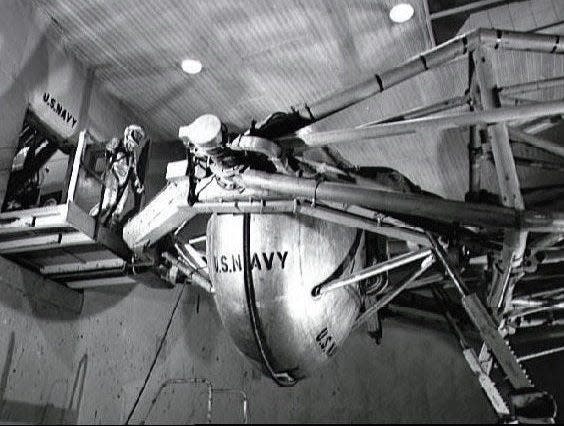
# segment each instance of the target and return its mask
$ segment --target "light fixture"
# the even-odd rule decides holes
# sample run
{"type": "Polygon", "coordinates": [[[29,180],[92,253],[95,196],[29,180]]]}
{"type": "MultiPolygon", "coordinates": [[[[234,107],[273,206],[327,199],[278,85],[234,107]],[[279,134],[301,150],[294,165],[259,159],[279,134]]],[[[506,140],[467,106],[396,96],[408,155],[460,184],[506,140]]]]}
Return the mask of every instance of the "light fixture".
{"type": "Polygon", "coordinates": [[[190,74],[198,74],[202,69],[202,63],[198,60],[192,59],[186,58],[188,59],[184,59],[181,63],[181,67],[184,72],[190,74]]]}
{"type": "Polygon", "coordinates": [[[396,23],[402,23],[406,22],[411,19],[414,13],[414,7],[407,3],[400,3],[391,8],[389,16],[392,21],[396,23]]]}

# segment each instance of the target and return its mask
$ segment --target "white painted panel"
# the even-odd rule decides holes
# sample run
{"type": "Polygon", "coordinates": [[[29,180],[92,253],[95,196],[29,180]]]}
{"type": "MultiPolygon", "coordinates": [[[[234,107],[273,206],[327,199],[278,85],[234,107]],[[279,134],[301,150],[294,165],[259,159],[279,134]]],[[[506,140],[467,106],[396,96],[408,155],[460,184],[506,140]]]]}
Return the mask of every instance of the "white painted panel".
{"type": "Polygon", "coordinates": [[[47,51],[47,61],[34,64],[44,71],[32,85],[29,98],[31,107],[41,120],[57,133],[64,137],[69,137],[76,133],[79,128],[80,113],[86,84],[86,74],[76,61],[68,58],[64,52],[50,42],[45,42],[44,47],[47,51]]]}

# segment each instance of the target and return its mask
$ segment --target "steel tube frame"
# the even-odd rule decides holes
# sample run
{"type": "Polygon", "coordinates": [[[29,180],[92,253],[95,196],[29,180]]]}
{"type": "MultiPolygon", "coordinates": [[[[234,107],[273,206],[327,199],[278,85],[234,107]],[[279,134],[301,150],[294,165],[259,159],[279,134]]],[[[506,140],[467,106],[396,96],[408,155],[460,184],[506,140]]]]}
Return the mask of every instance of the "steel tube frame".
{"type": "MultiPolygon", "coordinates": [[[[531,386],[531,382],[519,365],[516,358],[510,350],[506,343],[502,338],[497,326],[483,305],[476,293],[470,293],[458,271],[452,267],[447,259],[447,255],[443,248],[435,237],[431,234],[427,233],[428,237],[432,244],[434,253],[455,285],[461,296],[462,305],[474,325],[478,330],[484,342],[482,353],[485,346],[489,348],[496,358],[500,366],[507,376],[510,383],[516,389],[527,388],[531,386]]],[[[489,367],[487,367],[484,372],[489,373],[489,367]]]]}
{"type": "Polygon", "coordinates": [[[295,201],[291,200],[287,200],[273,199],[263,199],[249,200],[249,197],[240,197],[244,199],[240,201],[220,201],[198,202],[189,207],[188,205],[182,208],[199,214],[204,213],[231,213],[235,214],[240,213],[291,213],[296,212],[297,205],[295,201]]]}
{"type": "Polygon", "coordinates": [[[175,258],[167,252],[163,253],[163,257],[170,262],[186,275],[188,279],[196,285],[200,287],[210,294],[215,294],[215,291],[210,281],[205,277],[198,271],[185,263],[175,258]]]}
{"type": "Polygon", "coordinates": [[[529,354],[518,357],[518,361],[521,362],[530,360],[536,358],[550,355],[564,351],[564,346],[559,346],[561,347],[557,347],[542,351],[529,354]]]}
{"type": "Polygon", "coordinates": [[[407,120],[419,118],[440,112],[463,106],[469,103],[469,96],[460,96],[454,98],[443,100],[433,104],[418,108],[413,109],[405,113],[386,119],[365,123],[356,127],[357,128],[361,128],[370,127],[376,125],[407,120]]]}
{"type": "MultiPolygon", "coordinates": [[[[558,100],[525,105],[511,106],[484,111],[445,115],[438,117],[428,117],[381,124],[358,128],[352,128],[300,134],[299,139],[308,146],[325,146],[340,143],[356,142],[362,140],[383,138],[417,133],[417,131],[429,129],[441,130],[480,125],[485,125],[524,119],[529,119],[551,115],[559,115],[564,114],[564,101],[558,100]]],[[[287,144],[295,143],[297,136],[287,136],[277,139],[280,143],[287,144]]]]}
{"type": "Polygon", "coordinates": [[[555,77],[546,79],[512,85],[498,88],[498,93],[501,95],[510,95],[527,93],[540,90],[562,86],[564,85],[564,77],[555,77]]]}
{"type": "Polygon", "coordinates": [[[512,127],[508,128],[510,138],[516,141],[522,142],[534,147],[538,148],[559,156],[560,157],[564,157],[564,146],[559,145],[551,141],[549,141],[527,133],[512,127]]]}
{"type": "Polygon", "coordinates": [[[427,233],[428,238],[432,245],[433,251],[436,257],[440,262],[445,270],[448,276],[450,277],[456,288],[462,297],[467,297],[470,293],[463,280],[457,271],[451,267],[450,263],[447,260],[448,255],[435,237],[431,234],[427,233]]]}
{"type": "Polygon", "coordinates": [[[564,44],[560,45],[560,37],[556,35],[537,34],[520,32],[490,29],[477,29],[446,42],[403,63],[384,72],[375,74],[372,78],[321,99],[309,105],[305,105],[295,110],[298,115],[307,122],[312,123],[360,102],[391,87],[430,69],[435,68],[475,50],[477,47],[484,46],[512,50],[523,50],[559,54],[564,53],[564,44]]]}
{"type": "Polygon", "coordinates": [[[510,318],[509,321],[515,322],[515,319],[519,319],[518,324],[510,324],[515,328],[521,330],[535,329],[535,333],[538,328],[545,326],[556,327],[564,325],[564,319],[551,319],[550,317],[542,318],[524,318],[525,315],[517,315],[510,318]]]}
{"type": "Polygon", "coordinates": [[[564,262],[564,249],[557,250],[540,250],[536,252],[535,257],[539,263],[543,264],[547,264],[558,263],[564,262]]]}
{"type": "Polygon", "coordinates": [[[370,307],[358,317],[354,325],[353,329],[357,328],[364,323],[374,314],[388,304],[404,290],[409,288],[411,284],[419,278],[423,273],[427,271],[434,262],[434,258],[432,254],[425,258],[421,264],[421,267],[400,285],[388,292],[380,299],[376,303],[370,307]]]}
{"type": "Polygon", "coordinates": [[[317,205],[314,207],[301,204],[297,208],[298,213],[346,226],[358,228],[362,229],[388,237],[413,242],[421,246],[428,246],[430,245],[424,233],[409,229],[403,229],[396,226],[390,226],[379,224],[373,220],[345,212],[324,207],[317,205]]]}
{"type": "Polygon", "coordinates": [[[315,201],[337,202],[358,205],[375,209],[381,211],[405,215],[414,215],[437,221],[494,228],[505,228],[526,229],[538,232],[562,232],[564,228],[564,213],[543,213],[520,211],[511,208],[441,199],[417,194],[409,194],[381,191],[352,184],[329,182],[319,182],[315,180],[268,173],[252,170],[246,170],[240,177],[240,183],[247,187],[252,187],[265,189],[294,198],[306,198],[315,201]]]}
{"type": "Polygon", "coordinates": [[[407,253],[358,271],[348,276],[331,281],[327,283],[317,285],[312,291],[312,296],[317,297],[340,288],[357,283],[363,280],[371,277],[405,265],[416,261],[420,259],[428,257],[432,254],[432,250],[428,248],[413,252],[407,253]]]}
{"type": "Polygon", "coordinates": [[[379,223],[375,220],[335,208],[326,207],[319,204],[308,205],[295,200],[264,200],[260,200],[223,202],[219,201],[198,203],[182,208],[199,213],[230,213],[234,214],[243,213],[269,214],[276,213],[291,213],[309,216],[350,227],[359,228],[385,236],[412,242],[422,246],[430,246],[424,233],[411,229],[398,227],[394,222],[394,226],[379,223]]]}
{"type": "Polygon", "coordinates": [[[498,416],[505,416],[509,414],[509,410],[506,403],[501,396],[495,384],[481,363],[473,348],[469,345],[467,340],[449,309],[449,299],[443,287],[439,285],[433,285],[431,289],[435,299],[441,307],[443,314],[453,333],[457,338],[461,347],[464,357],[472,372],[476,375],[481,386],[492,405],[498,416]]]}
{"type": "Polygon", "coordinates": [[[563,240],[564,240],[564,234],[551,234],[545,235],[538,239],[532,242],[529,246],[531,250],[539,250],[544,248],[551,247],[563,240]]]}
{"type": "Polygon", "coordinates": [[[456,14],[466,12],[487,6],[492,6],[497,3],[501,3],[507,0],[480,0],[472,3],[461,6],[455,7],[430,14],[431,20],[439,19],[456,14]]]}
{"type": "Polygon", "coordinates": [[[536,308],[559,309],[564,309],[564,302],[560,302],[550,303],[554,301],[547,300],[523,299],[522,298],[511,300],[514,307],[536,308]]]}

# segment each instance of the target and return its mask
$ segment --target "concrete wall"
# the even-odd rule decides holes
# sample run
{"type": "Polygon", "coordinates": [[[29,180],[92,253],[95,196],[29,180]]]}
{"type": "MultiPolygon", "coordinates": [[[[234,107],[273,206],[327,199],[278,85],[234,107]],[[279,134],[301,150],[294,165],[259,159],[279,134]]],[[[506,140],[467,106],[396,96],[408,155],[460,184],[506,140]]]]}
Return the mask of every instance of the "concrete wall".
{"type": "MultiPolygon", "coordinates": [[[[0,258],[0,268],[7,272],[0,277],[0,372],[0,421],[106,423],[124,422],[137,396],[155,356],[176,301],[180,295],[179,307],[172,319],[170,331],[132,420],[137,423],[145,417],[158,388],[165,380],[177,378],[206,378],[217,388],[243,389],[249,397],[249,414],[253,422],[309,422],[332,421],[350,422],[431,421],[493,421],[492,413],[476,381],[471,375],[452,337],[386,322],[383,342],[379,347],[360,331],[349,338],[345,347],[316,375],[289,389],[278,388],[239,354],[221,326],[212,299],[195,288],[164,290],[150,289],[143,286],[85,290],[83,303],[80,295],[51,283],[0,258]]],[[[205,422],[207,396],[203,385],[177,385],[165,389],[155,404],[147,421],[205,422]]],[[[242,421],[242,405],[239,397],[214,393],[212,420],[238,422],[242,421]]]]}

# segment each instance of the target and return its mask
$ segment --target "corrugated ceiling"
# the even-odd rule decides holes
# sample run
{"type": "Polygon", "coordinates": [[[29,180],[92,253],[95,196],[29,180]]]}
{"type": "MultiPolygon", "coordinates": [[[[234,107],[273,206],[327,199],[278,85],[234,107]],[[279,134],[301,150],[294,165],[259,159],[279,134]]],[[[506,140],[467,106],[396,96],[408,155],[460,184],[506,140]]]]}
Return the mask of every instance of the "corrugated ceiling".
{"type": "MultiPolygon", "coordinates": [[[[82,0],[35,0],[56,22],[52,28],[78,59],[94,70],[104,87],[128,105],[154,131],[167,138],[176,138],[178,127],[205,113],[214,113],[232,127],[247,128],[253,118],[259,120],[275,111],[287,111],[290,106],[313,100],[383,70],[431,47],[422,0],[410,0],[416,9],[414,19],[404,24],[392,24],[387,13],[396,0],[287,0],[283,1],[245,0],[234,1],[226,0],[110,0],[86,2],[82,0]],[[200,59],[205,67],[201,74],[192,77],[181,72],[179,63],[185,56],[200,59]]],[[[354,164],[394,167],[426,189],[451,198],[462,198],[467,188],[466,132],[456,130],[447,132],[427,132],[417,135],[354,143],[336,147],[341,155],[354,164]]],[[[313,130],[350,126],[386,117],[429,102],[464,93],[467,77],[460,61],[415,79],[312,126],[313,130]]],[[[526,31],[542,28],[543,32],[564,32],[562,25],[551,26],[564,18],[564,0],[530,0],[500,6],[473,14],[461,31],[481,26],[526,31]]],[[[563,57],[509,53],[501,63],[503,77],[515,81],[564,74],[563,57]]],[[[546,97],[562,97],[563,93],[552,90],[546,97]]],[[[490,190],[496,190],[493,177],[490,190]]]]}
{"type": "Polygon", "coordinates": [[[422,0],[412,2],[417,6],[414,19],[403,25],[393,24],[388,17],[388,11],[395,1],[353,0],[295,0],[275,1],[253,0],[234,1],[180,0],[111,0],[101,1],[65,0],[36,0],[37,4],[56,20],[65,44],[83,63],[92,68],[105,87],[126,103],[152,126],[170,137],[176,137],[179,126],[188,123],[202,113],[213,112],[227,122],[242,128],[248,127],[252,119],[260,120],[275,110],[287,110],[289,106],[313,100],[327,93],[341,88],[382,68],[399,62],[429,47],[422,0]],[[204,64],[204,71],[196,76],[183,75],[178,64],[185,57],[199,58],[204,64]]]}

